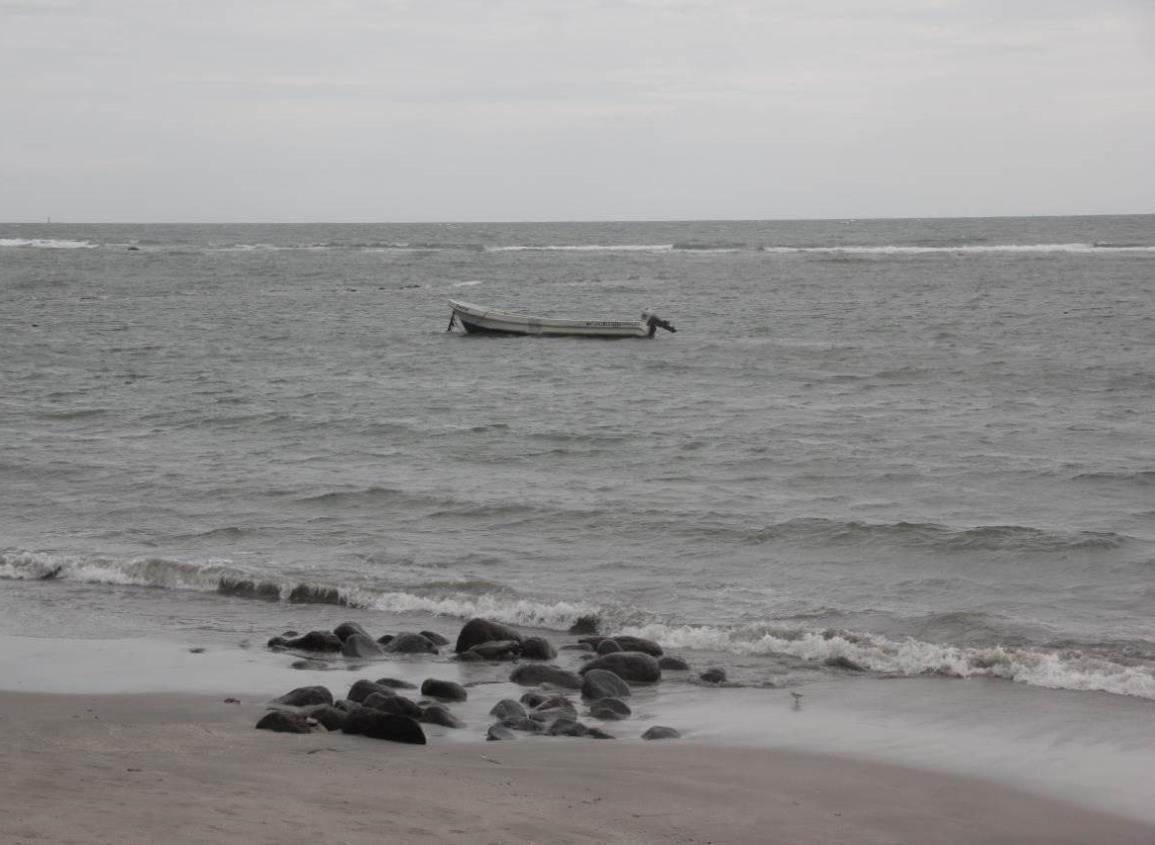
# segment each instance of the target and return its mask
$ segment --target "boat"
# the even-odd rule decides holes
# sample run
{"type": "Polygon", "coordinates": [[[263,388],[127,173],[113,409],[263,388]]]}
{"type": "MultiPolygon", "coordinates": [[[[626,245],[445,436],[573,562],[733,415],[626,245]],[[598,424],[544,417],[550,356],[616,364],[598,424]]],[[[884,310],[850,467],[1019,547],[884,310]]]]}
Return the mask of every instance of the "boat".
{"type": "Polygon", "coordinates": [[[467,333],[524,336],[552,336],[614,338],[653,338],[659,327],[671,332],[677,332],[672,324],[649,312],[644,312],[639,320],[599,320],[547,318],[517,314],[450,299],[449,303],[452,311],[448,331],[458,322],[467,333]]]}

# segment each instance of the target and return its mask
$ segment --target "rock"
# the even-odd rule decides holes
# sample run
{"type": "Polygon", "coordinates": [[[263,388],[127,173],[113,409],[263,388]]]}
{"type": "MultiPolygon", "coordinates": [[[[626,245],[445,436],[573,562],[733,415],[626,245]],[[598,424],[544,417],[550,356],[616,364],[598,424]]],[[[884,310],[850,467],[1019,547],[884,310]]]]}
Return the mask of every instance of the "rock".
{"type": "Polygon", "coordinates": [[[588,735],[589,729],[584,725],[575,719],[569,718],[557,718],[545,731],[546,735],[551,736],[559,736],[580,737],[588,735]]]}
{"type": "Polygon", "coordinates": [[[420,725],[411,718],[383,712],[367,707],[360,707],[350,713],[342,727],[342,733],[363,735],[368,737],[410,744],[426,744],[426,737],[420,725]]]}
{"type": "Polygon", "coordinates": [[[587,643],[579,642],[577,643],[573,643],[562,645],[559,650],[567,651],[593,652],[594,648],[587,643]]]}
{"type": "Polygon", "coordinates": [[[423,708],[419,721],[451,728],[462,728],[466,725],[452,713],[448,708],[441,704],[431,704],[423,708]]]}
{"type": "Polygon", "coordinates": [[[549,641],[542,637],[535,636],[526,638],[521,642],[521,657],[534,660],[551,660],[557,657],[557,651],[549,641]]]}
{"type": "Polygon", "coordinates": [[[681,738],[681,733],[672,727],[664,726],[652,726],[642,734],[642,739],[647,740],[657,740],[664,739],[681,738]]]}
{"type": "Polygon", "coordinates": [[[640,652],[648,654],[654,657],[659,657],[663,655],[663,650],[661,646],[653,640],[627,635],[621,635],[613,638],[622,648],[623,651],[630,652],[640,652]]]}
{"type": "Polygon", "coordinates": [[[280,640],[279,645],[289,648],[304,651],[327,652],[341,652],[342,642],[336,635],[329,631],[311,631],[295,639],[273,638],[270,642],[270,647],[275,640],[280,640]]]}
{"type": "Polygon", "coordinates": [[[330,691],[325,686],[307,686],[296,688],[275,699],[274,703],[300,707],[315,705],[331,705],[334,699],[330,691]]]}
{"type": "Polygon", "coordinates": [[[364,700],[363,705],[383,712],[419,719],[423,711],[419,705],[407,697],[395,694],[389,695],[384,695],[380,693],[372,693],[364,700]]]}
{"type": "Polygon", "coordinates": [[[523,694],[519,699],[520,703],[529,708],[534,708],[538,706],[549,697],[543,693],[538,691],[530,691],[523,694]]]}
{"type": "Polygon", "coordinates": [[[376,639],[377,643],[383,646],[387,645],[395,639],[395,635],[391,634],[384,634],[376,639]]]}
{"type": "Polygon", "coordinates": [[[523,718],[527,715],[525,707],[518,702],[511,699],[503,699],[493,706],[489,712],[489,714],[502,721],[508,719],[523,718]]]}
{"type": "Polygon", "coordinates": [[[388,653],[419,654],[438,654],[437,646],[421,634],[411,633],[400,633],[384,646],[384,651],[388,653]]]}
{"type": "Polygon", "coordinates": [[[839,668],[859,672],[865,671],[865,667],[858,663],[844,656],[836,656],[825,659],[823,662],[825,666],[839,668]]]}
{"type": "Polygon", "coordinates": [[[482,618],[472,618],[465,624],[459,633],[454,651],[459,654],[479,644],[492,641],[510,640],[521,641],[521,636],[512,629],[498,622],[482,618]]]}
{"type": "Polygon", "coordinates": [[[630,686],[616,674],[608,670],[595,668],[585,673],[581,689],[582,699],[593,700],[608,698],[623,698],[631,696],[630,686]]]}
{"type": "Polygon", "coordinates": [[[360,704],[347,699],[341,699],[334,702],[333,706],[336,708],[345,712],[350,712],[358,707],[363,706],[360,704]]]}
{"type": "Polygon", "coordinates": [[[406,681],[387,677],[385,678],[380,678],[375,681],[376,684],[394,689],[417,689],[416,685],[406,681]]]}
{"type": "Polygon", "coordinates": [[[671,656],[664,656],[659,659],[659,667],[664,671],[688,671],[690,667],[687,661],[679,657],[671,656]]]}
{"type": "Polygon", "coordinates": [[[661,679],[661,671],[657,659],[649,654],[638,652],[620,652],[600,656],[582,666],[579,671],[583,675],[595,669],[607,669],[629,683],[655,683],[661,679]]]}
{"type": "Polygon", "coordinates": [[[590,634],[597,634],[600,624],[600,619],[595,615],[583,615],[578,618],[569,629],[568,633],[575,635],[590,634]]]}
{"type": "Polygon", "coordinates": [[[502,640],[482,643],[471,647],[467,652],[477,654],[487,661],[512,660],[520,655],[521,647],[520,643],[514,640],[502,640]]]}
{"type": "Polygon", "coordinates": [[[699,675],[699,679],[704,682],[714,684],[719,684],[723,683],[728,679],[724,669],[717,667],[712,667],[699,675]]]}
{"type": "Polygon", "coordinates": [[[466,651],[459,654],[455,655],[454,659],[461,662],[471,663],[478,662],[476,663],[484,662],[485,658],[473,651],[466,651]]]}
{"type": "Polygon", "coordinates": [[[495,741],[512,740],[516,738],[513,730],[499,723],[492,725],[487,729],[486,738],[487,741],[495,741]]]}
{"type": "Polygon", "coordinates": [[[604,698],[594,702],[590,705],[589,714],[592,718],[596,718],[604,720],[621,720],[629,717],[632,712],[628,705],[615,698],[604,698]]]}
{"type": "Polygon", "coordinates": [[[288,733],[307,734],[313,732],[313,728],[306,715],[302,713],[278,710],[273,710],[264,715],[256,725],[257,729],[288,733]]]}
{"type": "Polygon", "coordinates": [[[610,639],[606,639],[601,641],[595,649],[595,650],[598,655],[602,655],[624,651],[621,645],[616,640],[610,639]]]}
{"type": "Polygon", "coordinates": [[[358,633],[352,633],[343,642],[341,652],[344,656],[359,658],[378,656],[383,653],[383,649],[371,638],[366,635],[358,633]]]}
{"type": "Polygon", "coordinates": [[[340,624],[333,629],[333,633],[343,642],[353,634],[358,634],[367,638],[373,639],[364,628],[356,622],[347,621],[340,624]]]}
{"type": "Polygon", "coordinates": [[[543,684],[547,684],[567,689],[580,689],[582,685],[582,678],[575,673],[553,665],[535,663],[519,665],[510,675],[510,681],[523,686],[535,686],[543,684]]]}
{"type": "Polygon", "coordinates": [[[312,659],[300,659],[290,663],[290,668],[300,670],[304,670],[323,671],[332,668],[328,663],[320,660],[312,659]]]}
{"type": "Polygon", "coordinates": [[[587,727],[587,737],[597,739],[615,739],[616,737],[610,734],[599,727],[595,726],[587,727]]]}
{"type": "Polygon", "coordinates": [[[314,719],[330,731],[336,731],[342,728],[347,718],[347,712],[332,705],[319,705],[304,711],[305,715],[314,719]]]}
{"type": "Polygon", "coordinates": [[[395,691],[391,688],[366,679],[362,679],[355,682],[351,687],[346,697],[350,701],[361,703],[370,695],[376,693],[384,695],[396,695],[395,691]]]}
{"type": "Polygon", "coordinates": [[[468,696],[467,690],[461,685],[452,681],[433,679],[427,679],[422,683],[421,690],[422,695],[449,701],[465,701],[468,696]]]}
{"type": "Polygon", "coordinates": [[[419,632],[421,636],[425,637],[428,640],[434,645],[438,647],[448,645],[450,644],[450,640],[437,632],[424,630],[419,632]]]}
{"type": "Polygon", "coordinates": [[[596,650],[600,644],[610,638],[598,635],[593,635],[579,638],[578,643],[587,646],[592,650],[596,651],[596,650]]]}
{"type": "Polygon", "coordinates": [[[540,733],[544,731],[545,727],[543,723],[527,717],[520,719],[510,719],[502,720],[501,724],[511,730],[530,733],[540,733]]]}

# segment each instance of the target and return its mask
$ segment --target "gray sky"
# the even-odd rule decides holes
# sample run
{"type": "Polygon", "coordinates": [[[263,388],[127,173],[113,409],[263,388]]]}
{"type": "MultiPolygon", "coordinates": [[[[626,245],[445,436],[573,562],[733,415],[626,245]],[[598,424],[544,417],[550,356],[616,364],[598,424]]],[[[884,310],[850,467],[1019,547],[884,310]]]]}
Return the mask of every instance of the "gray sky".
{"type": "Polygon", "coordinates": [[[1155,0],[522,0],[0,0],[0,220],[92,221],[353,221],[784,218],[1155,212],[1155,0]]]}

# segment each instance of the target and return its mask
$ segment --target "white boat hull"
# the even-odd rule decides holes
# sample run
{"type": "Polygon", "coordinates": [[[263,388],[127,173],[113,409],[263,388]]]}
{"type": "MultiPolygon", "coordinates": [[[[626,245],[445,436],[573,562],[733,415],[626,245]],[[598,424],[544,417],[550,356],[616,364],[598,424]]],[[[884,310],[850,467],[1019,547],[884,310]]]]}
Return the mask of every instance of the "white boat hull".
{"type": "Polygon", "coordinates": [[[459,301],[449,300],[454,318],[468,333],[531,336],[552,336],[618,338],[643,338],[652,337],[654,330],[649,320],[623,321],[601,320],[572,320],[537,317],[515,314],[459,301]]]}

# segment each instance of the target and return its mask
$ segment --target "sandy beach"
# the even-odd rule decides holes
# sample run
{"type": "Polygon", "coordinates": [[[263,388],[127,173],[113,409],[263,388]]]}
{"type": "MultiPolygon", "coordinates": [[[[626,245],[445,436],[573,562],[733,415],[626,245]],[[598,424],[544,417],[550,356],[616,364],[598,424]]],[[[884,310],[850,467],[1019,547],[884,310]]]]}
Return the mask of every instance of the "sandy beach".
{"type": "Polygon", "coordinates": [[[1155,827],[1021,792],[981,780],[848,759],[765,749],[724,748],[690,742],[605,741],[537,738],[498,743],[433,741],[422,748],[339,734],[286,735],[252,729],[267,706],[261,701],[224,702],[223,697],[181,694],[82,695],[0,692],[0,841],[8,843],[360,843],[401,842],[424,843],[1024,843],[1155,842],[1155,827]]]}

